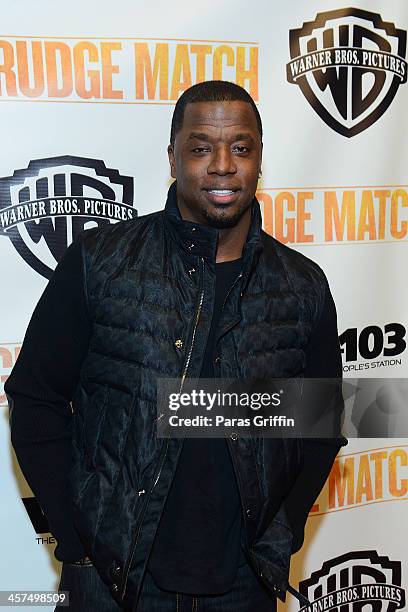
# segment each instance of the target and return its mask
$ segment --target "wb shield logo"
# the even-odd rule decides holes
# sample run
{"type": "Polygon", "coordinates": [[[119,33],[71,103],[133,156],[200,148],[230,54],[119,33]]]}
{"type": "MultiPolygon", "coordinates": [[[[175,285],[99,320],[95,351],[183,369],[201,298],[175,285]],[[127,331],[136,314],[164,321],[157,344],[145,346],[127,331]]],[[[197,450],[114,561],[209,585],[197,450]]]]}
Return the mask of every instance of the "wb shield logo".
{"type": "Polygon", "coordinates": [[[365,609],[369,612],[394,612],[405,607],[405,591],[402,587],[401,561],[391,561],[387,556],[380,556],[374,549],[365,551],[354,551],[324,562],[321,569],[312,573],[310,578],[302,581],[299,586],[300,593],[308,599],[310,604],[302,608],[300,612],[314,612],[323,610],[327,612],[360,612],[365,609]]]}
{"type": "Polygon", "coordinates": [[[380,118],[391,104],[400,85],[407,81],[406,45],[406,31],[398,29],[391,23],[383,21],[379,14],[353,8],[345,8],[318,14],[314,21],[304,23],[302,27],[290,31],[289,36],[291,61],[287,65],[287,78],[290,83],[297,84],[310,104],[326,124],[343,136],[351,137],[364,131],[380,118]]]}
{"type": "Polygon", "coordinates": [[[0,235],[8,236],[22,258],[37,272],[46,278],[50,278],[58,262],[71,242],[75,240],[84,230],[137,217],[137,212],[133,204],[133,177],[119,175],[117,170],[107,168],[103,161],[75,156],[62,156],[31,161],[26,169],[14,171],[13,176],[0,178],[0,235]]]}

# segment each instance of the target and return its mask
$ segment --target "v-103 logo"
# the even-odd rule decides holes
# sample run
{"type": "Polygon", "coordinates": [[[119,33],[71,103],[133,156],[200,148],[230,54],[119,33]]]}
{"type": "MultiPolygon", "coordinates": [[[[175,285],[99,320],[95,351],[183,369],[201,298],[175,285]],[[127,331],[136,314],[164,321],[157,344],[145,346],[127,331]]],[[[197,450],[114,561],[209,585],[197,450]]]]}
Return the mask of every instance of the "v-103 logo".
{"type": "Polygon", "coordinates": [[[379,14],[355,8],[344,8],[317,14],[316,19],[310,22],[305,22],[301,28],[290,30],[289,37],[291,61],[287,65],[287,78],[290,83],[297,84],[310,104],[326,124],[343,136],[351,137],[364,131],[380,118],[391,104],[400,85],[407,81],[406,45],[407,34],[405,30],[397,29],[393,23],[383,21],[379,14]]]}
{"type": "Polygon", "coordinates": [[[403,324],[396,322],[381,325],[369,325],[363,328],[359,328],[355,327],[347,329],[339,336],[339,340],[344,363],[343,370],[345,372],[377,368],[387,366],[397,366],[402,364],[401,357],[407,348],[406,332],[406,328],[403,324]]]}
{"type": "Polygon", "coordinates": [[[405,591],[401,586],[402,582],[401,561],[391,561],[387,556],[380,556],[374,549],[366,551],[353,551],[324,562],[321,569],[312,573],[310,578],[302,581],[299,586],[301,594],[305,596],[311,603],[301,609],[301,612],[335,611],[348,612],[359,612],[364,609],[374,612],[394,612],[405,607],[405,591]]]}
{"type": "Polygon", "coordinates": [[[108,169],[101,160],[66,155],[31,161],[26,169],[16,170],[11,177],[0,178],[0,234],[8,237],[22,258],[37,272],[46,278],[50,278],[56,265],[71,242],[86,229],[133,218],[138,215],[133,203],[134,196],[133,177],[123,176],[115,169],[108,169]]]}

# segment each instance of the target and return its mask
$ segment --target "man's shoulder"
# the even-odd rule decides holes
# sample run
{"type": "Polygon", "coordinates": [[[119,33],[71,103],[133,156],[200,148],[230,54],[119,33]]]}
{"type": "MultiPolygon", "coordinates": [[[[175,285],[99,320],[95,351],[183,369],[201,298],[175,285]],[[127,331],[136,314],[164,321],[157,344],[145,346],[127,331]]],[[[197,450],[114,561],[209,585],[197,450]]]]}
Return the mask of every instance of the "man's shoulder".
{"type": "Polygon", "coordinates": [[[324,272],[320,266],[314,261],[292,247],[282,243],[262,230],[264,246],[266,255],[277,256],[284,268],[287,275],[291,278],[297,277],[299,280],[303,279],[306,281],[314,280],[316,282],[324,284],[327,280],[324,272]]]}
{"type": "Polygon", "coordinates": [[[80,237],[86,251],[89,255],[94,256],[98,253],[114,246],[115,248],[119,247],[121,243],[126,244],[129,238],[135,238],[148,226],[154,224],[162,217],[163,210],[157,211],[115,223],[92,228],[85,230],[80,237]]]}
{"type": "Polygon", "coordinates": [[[330,292],[328,280],[322,268],[314,261],[293,248],[286,245],[278,241],[267,234],[264,238],[265,252],[270,254],[270,260],[268,267],[273,268],[277,257],[282,267],[289,286],[303,303],[306,312],[310,312],[310,320],[315,324],[319,317],[324,307],[326,296],[330,292]]]}

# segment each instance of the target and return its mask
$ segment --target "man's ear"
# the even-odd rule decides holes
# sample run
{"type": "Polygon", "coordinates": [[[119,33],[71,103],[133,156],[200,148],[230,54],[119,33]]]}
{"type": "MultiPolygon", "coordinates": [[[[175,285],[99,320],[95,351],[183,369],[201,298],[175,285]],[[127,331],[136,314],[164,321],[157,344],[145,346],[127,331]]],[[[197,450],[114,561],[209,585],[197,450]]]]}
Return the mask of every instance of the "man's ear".
{"type": "Polygon", "coordinates": [[[169,162],[170,163],[171,177],[176,179],[177,178],[176,173],[176,165],[173,147],[172,145],[169,145],[167,150],[168,154],[169,162]]]}

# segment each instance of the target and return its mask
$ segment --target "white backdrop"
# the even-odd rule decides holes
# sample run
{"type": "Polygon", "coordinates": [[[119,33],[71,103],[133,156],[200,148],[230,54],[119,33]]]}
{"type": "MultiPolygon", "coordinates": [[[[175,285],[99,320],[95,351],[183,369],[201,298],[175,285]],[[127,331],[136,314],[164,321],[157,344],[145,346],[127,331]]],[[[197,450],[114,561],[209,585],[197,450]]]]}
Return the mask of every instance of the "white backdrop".
{"type": "MultiPolygon", "coordinates": [[[[258,194],[263,209],[264,229],[319,263],[327,274],[337,307],[345,376],[407,377],[406,339],[408,295],[406,278],[408,221],[408,141],[406,67],[406,31],[408,27],[408,7],[405,0],[355,0],[351,5],[341,0],[293,0],[289,3],[235,0],[208,0],[204,3],[119,0],[112,3],[74,0],[65,5],[47,0],[20,0],[3,7],[0,31],[0,259],[1,263],[0,340],[0,425],[1,491],[0,519],[2,551],[0,589],[56,589],[60,569],[52,554],[55,546],[49,533],[37,533],[21,499],[34,497],[20,473],[9,442],[8,411],[2,386],[16,359],[32,311],[57,261],[76,233],[81,218],[85,227],[163,208],[170,179],[166,151],[174,101],[190,84],[215,77],[235,81],[247,88],[258,103],[264,126],[263,175],[258,194]],[[303,77],[288,80],[286,66],[292,59],[303,77]],[[349,55],[336,55],[335,50],[350,50],[349,55]],[[342,63],[337,69],[332,67],[339,57],[342,63]],[[362,75],[361,68],[377,68],[362,75]]],[[[351,602],[361,597],[358,584],[382,582],[407,588],[406,528],[408,487],[407,439],[363,439],[351,441],[342,453],[308,521],[305,547],[293,559],[291,581],[294,585],[315,573],[311,585],[301,587],[312,601],[341,589],[351,602]],[[357,576],[355,565],[382,571],[385,579],[357,576]]],[[[297,610],[296,601],[288,595],[287,610],[297,610]]]]}

